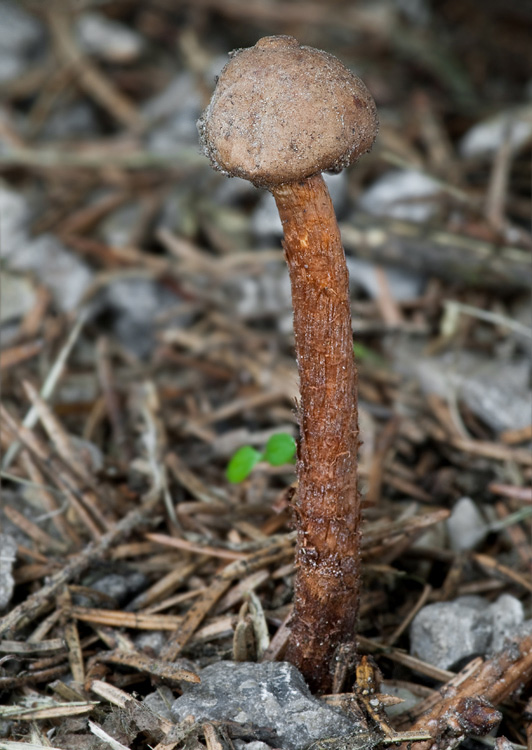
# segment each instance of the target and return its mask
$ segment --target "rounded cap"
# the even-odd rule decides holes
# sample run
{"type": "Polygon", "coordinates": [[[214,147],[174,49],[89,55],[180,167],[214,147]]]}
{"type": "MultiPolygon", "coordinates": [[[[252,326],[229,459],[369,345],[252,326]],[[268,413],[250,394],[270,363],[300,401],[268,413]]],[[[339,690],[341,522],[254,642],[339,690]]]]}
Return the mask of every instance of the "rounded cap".
{"type": "Polygon", "coordinates": [[[339,172],[371,148],[377,133],[378,125],[375,103],[364,83],[331,54],[310,47],[302,46],[291,36],[272,36],[260,39],[254,47],[235,51],[220,75],[211,101],[198,124],[203,149],[214,167],[229,176],[239,176],[259,186],[272,187],[283,183],[297,181],[323,171],[339,172]]]}

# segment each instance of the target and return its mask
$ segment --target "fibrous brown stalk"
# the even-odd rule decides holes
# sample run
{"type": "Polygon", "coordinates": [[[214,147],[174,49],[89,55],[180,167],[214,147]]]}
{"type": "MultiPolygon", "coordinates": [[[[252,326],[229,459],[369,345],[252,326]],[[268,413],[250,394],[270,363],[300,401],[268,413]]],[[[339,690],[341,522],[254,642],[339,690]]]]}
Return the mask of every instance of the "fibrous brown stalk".
{"type": "Polygon", "coordinates": [[[359,539],[360,505],[358,496],[356,467],[358,440],[356,371],[353,349],[347,268],[339,231],[329,193],[320,174],[301,181],[289,183],[271,189],[277,204],[284,230],[284,246],[292,288],[295,342],[300,380],[300,440],[297,471],[299,480],[296,504],[298,537],[295,606],[287,658],[301,670],[312,688],[325,692],[331,685],[331,661],[337,646],[354,639],[359,591],[359,539]]]}

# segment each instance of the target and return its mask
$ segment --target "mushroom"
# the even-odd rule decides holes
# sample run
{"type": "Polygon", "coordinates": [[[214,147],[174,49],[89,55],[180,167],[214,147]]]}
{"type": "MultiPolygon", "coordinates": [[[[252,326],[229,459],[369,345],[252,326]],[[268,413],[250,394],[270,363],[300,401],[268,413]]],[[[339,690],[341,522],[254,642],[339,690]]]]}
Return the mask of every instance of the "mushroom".
{"type": "Polygon", "coordinates": [[[376,106],[364,83],[332,55],[303,45],[288,35],[261,38],[254,47],[235,51],[219,76],[214,94],[198,125],[203,148],[213,167],[226,175],[244,178],[273,193],[284,229],[284,247],[292,289],[295,344],[300,380],[300,436],[297,465],[298,487],[295,505],[297,540],[294,612],[286,658],[298,667],[314,690],[325,691],[331,688],[331,665],[337,646],[354,642],[359,593],[360,569],[359,551],[360,503],[357,486],[358,415],[357,410],[357,375],[353,349],[347,267],[332,203],[321,171],[339,172],[371,148],[378,129],[376,106]]]}

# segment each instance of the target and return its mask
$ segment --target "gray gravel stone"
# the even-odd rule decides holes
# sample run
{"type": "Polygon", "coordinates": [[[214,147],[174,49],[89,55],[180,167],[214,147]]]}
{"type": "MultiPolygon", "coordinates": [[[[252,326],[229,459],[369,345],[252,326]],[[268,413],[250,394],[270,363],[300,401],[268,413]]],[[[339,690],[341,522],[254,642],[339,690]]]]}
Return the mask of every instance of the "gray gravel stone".
{"type": "MultiPolygon", "coordinates": [[[[422,294],[427,282],[424,276],[408,270],[380,265],[381,270],[383,270],[393,299],[399,302],[414,299],[422,294]]],[[[377,265],[361,258],[347,256],[347,263],[352,286],[363,289],[372,299],[378,298],[381,293],[380,283],[377,276],[377,265]]]]}
{"type": "Polygon", "coordinates": [[[130,28],[101,14],[94,12],[86,12],[79,17],[76,25],[79,42],[82,49],[90,55],[94,55],[108,62],[124,64],[130,63],[138,58],[144,47],[144,41],[142,37],[130,28]]]}
{"type": "Polygon", "coordinates": [[[4,183],[0,182],[0,214],[2,219],[0,226],[0,238],[3,256],[8,256],[28,241],[28,237],[29,226],[31,219],[31,212],[28,204],[28,200],[20,193],[10,188],[4,183]]]}
{"type": "Polygon", "coordinates": [[[417,379],[425,393],[434,393],[446,399],[450,398],[463,400],[470,410],[495,431],[525,427],[530,423],[530,411],[529,358],[522,356],[510,359],[487,357],[474,352],[462,351],[457,355],[453,350],[436,356],[426,356],[423,350],[426,343],[403,337],[400,341],[395,337],[390,339],[389,353],[394,362],[394,368],[399,372],[417,379]]]}
{"type": "MultiPolygon", "coordinates": [[[[133,571],[126,574],[110,573],[94,581],[87,584],[89,588],[104,595],[106,599],[100,602],[98,606],[105,609],[110,608],[123,607],[131,596],[137,593],[146,583],[146,578],[142,573],[133,571]]],[[[94,606],[90,598],[80,595],[75,595],[75,601],[80,606],[94,606]]]]}
{"type": "Polygon", "coordinates": [[[81,300],[92,279],[92,273],[87,265],[78,259],[73,253],[66,249],[58,239],[52,234],[43,234],[33,240],[28,241],[24,248],[11,255],[8,261],[11,268],[31,271],[51,292],[58,307],[63,311],[73,310],[81,300]]]}
{"type": "Polygon", "coordinates": [[[35,238],[30,235],[30,228],[32,212],[27,197],[0,184],[0,214],[2,218],[0,229],[0,241],[2,249],[2,255],[6,268],[11,270],[31,272],[39,281],[51,291],[59,308],[64,311],[72,310],[80,301],[92,279],[92,273],[86,264],[79,260],[73,253],[66,249],[58,239],[51,234],[43,234],[35,238]]]}
{"type": "MultiPolygon", "coordinates": [[[[198,720],[229,720],[263,729],[273,730],[278,738],[275,746],[287,750],[302,750],[314,741],[326,738],[357,734],[364,736],[366,729],[342,713],[324,704],[312,696],[300,672],[292,665],[286,662],[238,663],[223,661],[205,667],[200,673],[201,683],[196,685],[183,683],[184,694],[173,703],[172,712],[175,720],[181,722],[187,715],[192,715],[198,720]]],[[[366,746],[356,743],[359,750],[366,746]]],[[[369,740],[367,747],[373,746],[369,740]]]]}
{"type": "Polygon", "coordinates": [[[120,342],[123,346],[140,358],[148,357],[154,348],[158,329],[164,328],[169,329],[173,326],[180,327],[188,325],[191,319],[190,313],[180,313],[181,299],[172,291],[155,281],[149,279],[134,278],[130,279],[120,279],[109,284],[94,301],[99,314],[106,313],[109,317],[107,328],[120,342]],[[160,317],[167,314],[162,323],[160,317]],[[169,315],[170,311],[175,311],[175,315],[169,315]]]}
{"type": "Polygon", "coordinates": [[[22,3],[9,0],[0,0],[0,83],[5,83],[14,79],[24,72],[28,62],[37,56],[41,48],[44,35],[44,30],[40,21],[25,10],[22,3]]]}
{"type": "Polygon", "coordinates": [[[270,746],[265,743],[261,741],[255,741],[247,743],[241,740],[235,739],[237,740],[233,740],[233,744],[236,750],[270,750],[270,746]]]}
{"type": "Polygon", "coordinates": [[[461,597],[452,602],[439,602],[424,607],[413,620],[410,631],[411,653],[415,656],[442,669],[449,669],[465,658],[492,653],[501,649],[506,639],[516,633],[524,619],[523,608],[519,600],[509,594],[503,594],[492,604],[477,596],[469,596],[461,597]]]}
{"type": "Polygon", "coordinates": [[[524,620],[524,611],[522,603],[513,596],[507,594],[503,594],[492,604],[488,608],[492,621],[493,629],[489,652],[494,653],[504,648],[505,641],[517,634],[524,620]]]}
{"type": "Polygon", "coordinates": [[[510,111],[505,110],[492,117],[475,123],[464,135],[460,141],[459,148],[461,155],[467,158],[491,157],[497,153],[503,143],[508,139],[513,152],[518,150],[526,144],[532,134],[531,108],[530,103],[510,111]]]}
{"type": "MultiPolygon", "coordinates": [[[[148,631],[146,632],[140,632],[138,636],[135,639],[135,644],[138,649],[149,655],[157,656],[167,641],[167,635],[161,631],[148,631]]],[[[135,611],[131,606],[131,602],[125,609],[125,611],[135,611]]]]}
{"type": "Polygon", "coordinates": [[[44,124],[41,133],[42,139],[49,141],[72,140],[80,138],[93,138],[98,129],[98,121],[93,106],[84,100],[75,102],[59,102],[44,124]]]}
{"type": "Polygon", "coordinates": [[[166,88],[140,107],[142,115],[148,120],[157,122],[147,135],[147,149],[160,153],[169,154],[183,144],[197,145],[197,133],[196,122],[201,112],[202,106],[201,100],[197,85],[191,73],[180,73],[170,82],[166,88]]]}
{"type": "Polygon", "coordinates": [[[419,222],[427,221],[438,211],[438,204],[435,199],[441,192],[441,186],[436,180],[415,169],[391,170],[378,179],[363,193],[358,202],[358,207],[372,215],[385,216],[406,221],[419,222]]]}
{"type": "Polygon", "coordinates": [[[148,706],[153,713],[167,720],[172,721],[171,706],[174,699],[172,691],[167,686],[160,686],[157,690],[151,693],[147,694],[143,700],[143,703],[148,706]]]}
{"type": "Polygon", "coordinates": [[[474,549],[485,537],[489,530],[489,526],[481,514],[476,505],[470,497],[462,497],[456,503],[453,508],[451,515],[447,521],[447,526],[449,537],[449,542],[452,549],[456,551],[466,551],[474,549]]]}
{"type": "Polygon", "coordinates": [[[0,534],[0,610],[4,609],[10,602],[14,587],[14,582],[12,570],[16,555],[17,545],[16,541],[9,534],[0,534]]]}
{"type": "MultiPolygon", "coordinates": [[[[0,275],[0,323],[13,320],[21,317],[27,313],[32,308],[35,303],[36,294],[35,286],[29,279],[17,274],[12,274],[5,272],[0,275]]],[[[5,346],[5,339],[2,340],[5,346]]]]}

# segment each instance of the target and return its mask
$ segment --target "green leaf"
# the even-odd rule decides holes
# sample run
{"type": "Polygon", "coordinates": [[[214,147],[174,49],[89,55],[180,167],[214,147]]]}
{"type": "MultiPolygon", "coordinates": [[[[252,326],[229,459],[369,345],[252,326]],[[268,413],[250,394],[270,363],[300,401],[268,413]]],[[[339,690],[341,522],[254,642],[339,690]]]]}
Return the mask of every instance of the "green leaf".
{"type": "Polygon", "coordinates": [[[353,350],[356,357],[361,361],[366,361],[370,364],[386,367],[387,363],[384,357],[363,344],[359,342],[353,342],[353,350]]]}
{"type": "Polygon", "coordinates": [[[241,482],[248,477],[254,467],[262,458],[262,454],[249,445],[246,445],[237,450],[230,460],[226,470],[226,476],[230,483],[237,483],[241,482]]]}
{"type": "Polygon", "coordinates": [[[272,436],[267,443],[264,454],[264,459],[273,466],[280,466],[291,461],[295,455],[296,451],[296,443],[293,437],[286,433],[279,433],[272,436]]]}

